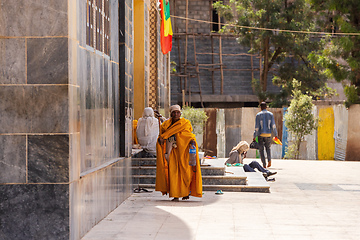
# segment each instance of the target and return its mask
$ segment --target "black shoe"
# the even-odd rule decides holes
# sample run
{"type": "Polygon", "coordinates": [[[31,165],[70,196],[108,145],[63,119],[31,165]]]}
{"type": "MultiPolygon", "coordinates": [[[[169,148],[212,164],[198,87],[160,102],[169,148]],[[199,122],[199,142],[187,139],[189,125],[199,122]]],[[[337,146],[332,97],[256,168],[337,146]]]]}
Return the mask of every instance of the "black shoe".
{"type": "Polygon", "coordinates": [[[269,172],[271,171],[267,172],[267,177],[277,174],[277,172],[269,172]]]}

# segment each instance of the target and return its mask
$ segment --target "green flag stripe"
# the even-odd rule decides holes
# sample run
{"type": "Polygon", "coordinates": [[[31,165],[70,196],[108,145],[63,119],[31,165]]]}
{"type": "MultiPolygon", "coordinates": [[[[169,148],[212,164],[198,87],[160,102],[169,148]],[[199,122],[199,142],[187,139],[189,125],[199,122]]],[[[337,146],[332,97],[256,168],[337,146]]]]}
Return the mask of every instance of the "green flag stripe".
{"type": "Polygon", "coordinates": [[[168,20],[170,17],[170,7],[169,0],[166,4],[166,0],[163,0],[164,11],[165,19],[166,20],[168,20]]]}

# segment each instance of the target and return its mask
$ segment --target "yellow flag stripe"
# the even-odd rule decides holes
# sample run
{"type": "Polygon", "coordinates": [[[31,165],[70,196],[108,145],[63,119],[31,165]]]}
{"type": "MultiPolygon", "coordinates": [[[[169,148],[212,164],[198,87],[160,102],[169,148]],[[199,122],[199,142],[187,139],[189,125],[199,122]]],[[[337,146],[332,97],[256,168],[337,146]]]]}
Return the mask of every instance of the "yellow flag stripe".
{"type": "Polygon", "coordinates": [[[169,19],[164,21],[164,36],[167,37],[169,35],[173,35],[172,27],[171,23],[171,19],[169,17],[169,19]]]}
{"type": "MultiPolygon", "coordinates": [[[[164,37],[167,37],[169,35],[173,35],[172,27],[171,23],[171,19],[170,16],[167,20],[165,17],[165,7],[162,3],[163,6],[162,7],[163,12],[162,10],[162,17],[163,23],[162,23],[164,27],[164,37]]],[[[161,2],[164,3],[164,1],[161,2]]]]}

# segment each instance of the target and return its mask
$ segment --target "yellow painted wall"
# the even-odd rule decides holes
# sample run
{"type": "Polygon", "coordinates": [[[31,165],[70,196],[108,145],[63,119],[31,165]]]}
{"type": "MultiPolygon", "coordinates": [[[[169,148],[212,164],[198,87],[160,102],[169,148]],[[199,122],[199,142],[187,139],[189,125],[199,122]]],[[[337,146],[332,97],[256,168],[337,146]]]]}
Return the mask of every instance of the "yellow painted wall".
{"type": "Polygon", "coordinates": [[[321,160],[334,160],[335,147],[334,132],[334,111],[332,107],[323,107],[319,109],[319,115],[320,121],[318,129],[318,159],[321,160]]]}
{"type": "Polygon", "coordinates": [[[145,107],[145,65],[144,54],[145,50],[144,49],[145,45],[144,36],[144,0],[134,0],[134,119],[138,119],[142,116],[143,110],[145,107]]]}

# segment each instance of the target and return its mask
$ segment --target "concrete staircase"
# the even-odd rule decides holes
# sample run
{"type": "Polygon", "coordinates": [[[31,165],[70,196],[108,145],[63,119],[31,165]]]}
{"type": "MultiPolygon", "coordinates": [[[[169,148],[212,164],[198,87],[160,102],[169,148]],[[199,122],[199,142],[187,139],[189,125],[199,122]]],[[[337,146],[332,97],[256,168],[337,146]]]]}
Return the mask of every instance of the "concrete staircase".
{"type": "MultiPolygon", "coordinates": [[[[226,167],[224,164],[227,158],[221,158],[219,159],[205,159],[201,166],[202,179],[203,183],[203,190],[206,191],[218,191],[216,190],[239,192],[259,192],[270,193],[270,185],[266,181],[260,172],[244,172],[243,167],[226,167]]],[[[156,158],[132,158],[132,171],[134,188],[155,188],[156,170],[156,158]]]]}

